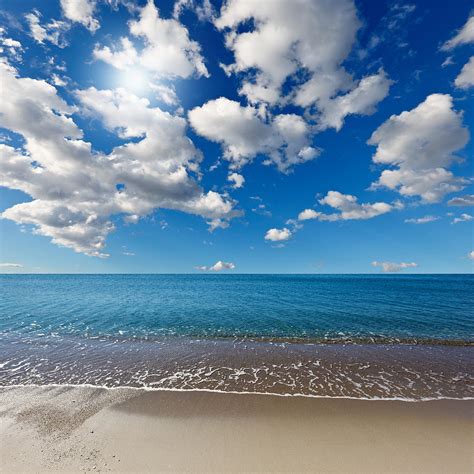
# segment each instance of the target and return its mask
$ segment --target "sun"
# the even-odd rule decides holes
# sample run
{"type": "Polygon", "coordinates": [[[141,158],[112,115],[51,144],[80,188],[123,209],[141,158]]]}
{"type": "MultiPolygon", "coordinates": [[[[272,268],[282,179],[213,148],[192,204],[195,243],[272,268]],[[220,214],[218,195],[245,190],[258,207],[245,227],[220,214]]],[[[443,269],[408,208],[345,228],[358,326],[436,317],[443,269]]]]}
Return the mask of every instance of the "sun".
{"type": "Polygon", "coordinates": [[[123,88],[138,95],[145,95],[149,92],[150,86],[150,80],[149,73],[144,69],[140,67],[132,67],[124,70],[119,73],[118,81],[118,85],[123,88]]]}

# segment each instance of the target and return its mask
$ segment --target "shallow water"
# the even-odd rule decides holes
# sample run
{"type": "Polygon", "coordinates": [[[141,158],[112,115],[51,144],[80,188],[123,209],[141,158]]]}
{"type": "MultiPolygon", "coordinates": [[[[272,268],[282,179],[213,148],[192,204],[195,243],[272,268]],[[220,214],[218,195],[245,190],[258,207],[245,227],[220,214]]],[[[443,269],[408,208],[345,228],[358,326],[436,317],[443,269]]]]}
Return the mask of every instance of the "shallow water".
{"type": "Polygon", "coordinates": [[[473,276],[430,276],[174,275],[67,275],[16,276],[0,276],[1,293],[0,312],[0,385],[33,384],[87,384],[111,387],[128,386],[155,389],[196,389],[334,397],[422,399],[437,398],[468,398],[474,396],[473,317],[473,276]]]}

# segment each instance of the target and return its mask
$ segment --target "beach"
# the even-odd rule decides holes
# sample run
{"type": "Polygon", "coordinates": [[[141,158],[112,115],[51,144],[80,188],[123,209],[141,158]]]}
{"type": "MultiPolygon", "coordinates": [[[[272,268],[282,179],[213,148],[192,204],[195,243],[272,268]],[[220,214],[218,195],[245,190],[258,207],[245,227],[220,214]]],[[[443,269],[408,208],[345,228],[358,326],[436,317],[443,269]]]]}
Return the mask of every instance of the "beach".
{"type": "Polygon", "coordinates": [[[76,472],[81,471],[104,472],[141,472],[174,471],[211,472],[265,471],[297,472],[472,472],[473,400],[441,400],[418,402],[340,399],[183,391],[150,391],[126,388],[112,389],[64,386],[22,387],[4,387],[0,388],[1,422],[1,472],[76,472]]]}

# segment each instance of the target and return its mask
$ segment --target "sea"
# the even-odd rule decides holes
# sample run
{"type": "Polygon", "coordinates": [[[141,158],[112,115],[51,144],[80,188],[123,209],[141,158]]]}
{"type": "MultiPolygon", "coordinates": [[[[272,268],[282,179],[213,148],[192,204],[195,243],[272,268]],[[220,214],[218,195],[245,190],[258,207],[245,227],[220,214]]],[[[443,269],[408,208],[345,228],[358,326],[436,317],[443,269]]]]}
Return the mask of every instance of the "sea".
{"type": "Polygon", "coordinates": [[[82,385],[112,388],[123,387],[151,390],[196,390],[300,396],[406,400],[411,401],[448,398],[465,399],[474,398],[474,275],[270,275],[210,274],[168,275],[161,274],[49,275],[0,275],[0,386],[35,385],[82,385]]]}

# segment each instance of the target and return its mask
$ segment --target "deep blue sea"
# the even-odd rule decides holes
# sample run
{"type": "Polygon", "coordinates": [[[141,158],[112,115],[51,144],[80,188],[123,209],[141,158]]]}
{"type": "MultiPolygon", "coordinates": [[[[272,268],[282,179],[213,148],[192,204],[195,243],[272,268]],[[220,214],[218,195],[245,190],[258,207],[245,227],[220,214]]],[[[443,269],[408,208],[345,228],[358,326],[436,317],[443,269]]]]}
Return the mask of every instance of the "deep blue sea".
{"type": "Polygon", "coordinates": [[[151,338],[165,336],[260,338],[358,339],[379,338],[388,340],[405,339],[451,341],[474,341],[474,275],[176,275],[2,275],[0,279],[0,331],[30,334],[78,335],[83,337],[112,336],[131,338],[151,338]]]}
{"type": "Polygon", "coordinates": [[[474,275],[203,275],[0,275],[0,385],[65,384],[116,387],[126,386],[160,389],[237,391],[297,395],[403,399],[468,398],[474,396],[474,275]]]}

